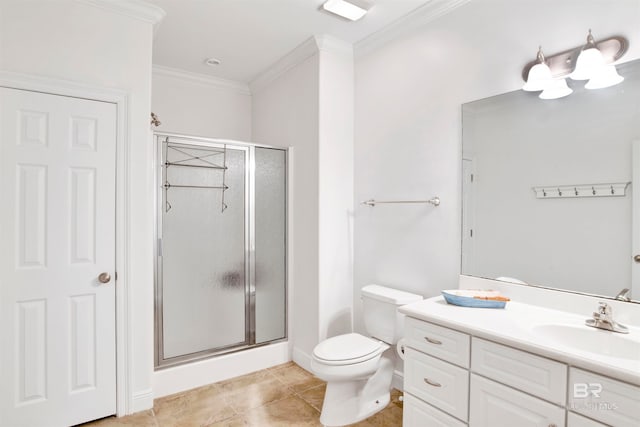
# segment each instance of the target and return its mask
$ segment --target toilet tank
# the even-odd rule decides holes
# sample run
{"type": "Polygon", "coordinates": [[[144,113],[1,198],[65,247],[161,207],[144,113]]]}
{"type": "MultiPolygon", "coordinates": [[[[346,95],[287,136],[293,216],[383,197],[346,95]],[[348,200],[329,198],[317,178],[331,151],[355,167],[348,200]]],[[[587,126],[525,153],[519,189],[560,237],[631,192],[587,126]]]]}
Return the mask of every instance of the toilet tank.
{"type": "Polygon", "coordinates": [[[421,295],[411,293],[373,284],[362,288],[363,314],[365,327],[369,335],[389,344],[396,344],[398,340],[402,337],[404,325],[404,316],[397,311],[397,307],[424,299],[421,295]]]}

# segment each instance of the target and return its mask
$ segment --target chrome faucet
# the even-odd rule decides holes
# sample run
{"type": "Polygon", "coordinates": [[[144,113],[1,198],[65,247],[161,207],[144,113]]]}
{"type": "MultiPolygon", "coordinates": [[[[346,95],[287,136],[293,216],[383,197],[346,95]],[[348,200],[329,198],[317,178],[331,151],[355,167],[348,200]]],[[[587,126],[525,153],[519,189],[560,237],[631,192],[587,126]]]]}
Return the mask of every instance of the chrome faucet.
{"type": "Polygon", "coordinates": [[[624,288],[616,295],[615,299],[628,302],[631,301],[631,297],[630,296],[631,292],[630,289],[626,288],[624,288]]]}
{"type": "Polygon", "coordinates": [[[627,327],[616,322],[613,319],[611,306],[604,302],[599,302],[598,310],[593,313],[593,318],[588,319],[584,322],[588,326],[615,332],[624,333],[629,333],[628,329],[627,327]]]}

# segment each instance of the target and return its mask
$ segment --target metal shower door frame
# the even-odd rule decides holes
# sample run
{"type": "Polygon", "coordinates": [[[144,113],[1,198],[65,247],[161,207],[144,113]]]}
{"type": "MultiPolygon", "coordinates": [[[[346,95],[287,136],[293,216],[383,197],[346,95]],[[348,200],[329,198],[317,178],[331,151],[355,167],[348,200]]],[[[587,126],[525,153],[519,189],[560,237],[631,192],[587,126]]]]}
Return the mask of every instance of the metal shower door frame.
{"type": "MultiPolygon", "coordinates": [[[[285,304],[285,324],[283,338],[256,344],[256,322],[255,243],[255,147],[281,150],[285,152],[285,169],[288,169],[288,150],[282,148],[230,140],[195,137],[177,134],[154,132],[155,146],[156,172],[155,198],[156,214],[154,272],[155,272],[154,309],[155,348],[154,357],[155,370],[162,369],[215,356],[287,340],[288,308],[287,304],[288,294],[288,281],[285,274],[284,292],[285,304]],[[164,194],[163,187],[167,172],[163,164],[163,146],[165,142],[212,148],[224,148],[245,151],[245,224],[244,228],[245,234],[245,341],[211,349],[165,359],[164,356],[162,287],[163,283],[162,258],[162,234],[164,207],[164,194]]],[[[285,252],[285,271],[288,271],[288,248],[285,252]]],[[[285,242],[287,239],[288,219],[285,215],[285,242]]],[[[288,205],[288,194],[285,194],[285,205],[288,205]]]]}

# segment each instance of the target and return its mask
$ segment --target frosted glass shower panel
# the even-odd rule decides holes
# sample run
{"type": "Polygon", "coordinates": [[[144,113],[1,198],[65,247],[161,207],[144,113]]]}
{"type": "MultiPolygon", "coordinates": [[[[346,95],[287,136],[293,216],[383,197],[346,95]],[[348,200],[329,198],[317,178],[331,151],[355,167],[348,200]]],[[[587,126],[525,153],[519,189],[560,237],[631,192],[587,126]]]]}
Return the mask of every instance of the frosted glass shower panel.
{"type": "Polygon", "coordinates": [[[256,343],[266,342],[286,337],[286,175],[286,152],[282,150],[255,147],[255,278],[256,294],[255,298],[256,332],[256,343]]]}
{"type": "Polygon", "coordinates": [[[243,148],[226,148],[226,153],[213,154],[204,147],[201,154],[196,149],[184,150],[165,149],[166,162],[173,163],[185,158],[184,152],[207,160],[196,164],[226,164],[227,169],[203,168],[173,165],[166,167],[164,180],[172,185],[164,193],[165,197],[162,218],[162,281],[163,355],[165,359],[213,349],[236,346],[247,342],[246,330],[247,246],[246,212],[247,190],[247,165],[248,150],[243,148]],[[224,184],[229,187],[224,192],[224,211],[223,206],[223,190],[214,188],[190,188],[190,186],[216,187],[224,184]]]}

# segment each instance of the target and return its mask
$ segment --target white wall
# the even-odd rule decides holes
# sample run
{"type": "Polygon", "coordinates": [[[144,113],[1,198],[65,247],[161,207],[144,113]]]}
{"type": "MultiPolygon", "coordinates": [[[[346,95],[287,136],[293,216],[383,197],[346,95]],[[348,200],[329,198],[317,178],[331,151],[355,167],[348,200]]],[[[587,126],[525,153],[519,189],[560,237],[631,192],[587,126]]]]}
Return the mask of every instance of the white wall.
{"type": "MultiPolygon", "coordinates": [[[[355,234],[354,317],[360,319],[359,288],[369,283],[385,284],[429,296],[435,295],[442,289],[457,287],[460,264],[460,213],[461,103],[517,89],[522,85],[521,68],[534,57],[539,44],[549,55],[583,44],[588,29],[592,27],[595,37],[622,34],[631,41],[625,61],[640,57],[640,2],[636,0],[618,0],[614,2],[599,0],[473,0],[450,14],[401,35],[372,52],[357,58],[355,66],[355,202],[371,198],[421,199],[439,195],[442,201],[440,207],[403,205],[367,207],[356,205],[355,234]]],[[[362,330],[362,323],[357,321],[357,329],[362,330]]]]}
{"type": "Polygon", "coordinates": [[[325,337],[351,331],[352,271],[353,141],[353,64],[351,47],[331,38],[315,37],[304,43],[252,83],[253,103],[253,134],[255,142],[294,147],[292,194],[289,201],[292,205],[292,243],[289,262],[292,267],[289,289],[292,294],[292,316],[289,321],[293,346],[293,360],[308,368],[310,355],[315,345],[325,337]]]}
{"type": "Polygon", "coordinates": [[[206,137],[251,141],[251,97],[248,85],[203,75],[153,66],[152,109],[158,116],[162,124],[155,129],[159,131],[206,137]]]}
{"type": "Polygon", "coordinates": [[[289,219],[292,235],[289,241],[293,244],[289,249],[291,272],[289,283],[290,301],[293,301],[289,323],[290,333],[289,337],[296,347],[302,348],[306,352],[315,345],[318,335],[318,239],[318,125],[318,66],[319,56],[313,53],[266,86],[252,90],[253,96],[253,137],[256,142],[277,146],[290,147],[294,149],[291,191],[289,202],[293,204],[293,215],[289,219]]]}
{"type": "Polygon", "coordinates": [[[153,368],[153,221],[148,220],[153,217],[153,179],[151,164],[153,158],[149,127],[151,72],[152,24],[147,22],[70,0],[46,1],[16,1],[2,0],[0,15],[0,70],[54,78],[108,88],[116,88],[127,92],[129,96],[127,135],[130,145],[130,167],[127,172],[130,180],[129,197],[131,221],[136,226],[131,229],[128,253],[130,265],[129,278],[133,299],[129,301],[132,315],[129,320],[131,327],[133,362],[130,368],[132,379],[133,410],[144,409],[152,404],[151,379],[153,368]]]}
{"type": "Polygon", "coordinates": [[[353,265],[353,121],[354,95],[353,56],[352,46],[328,37],[321,37],[319,45],[319,147],[318,151],[319,173],[319,293],[319,340],[352,331],[353,265]]]}

